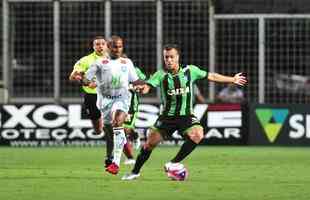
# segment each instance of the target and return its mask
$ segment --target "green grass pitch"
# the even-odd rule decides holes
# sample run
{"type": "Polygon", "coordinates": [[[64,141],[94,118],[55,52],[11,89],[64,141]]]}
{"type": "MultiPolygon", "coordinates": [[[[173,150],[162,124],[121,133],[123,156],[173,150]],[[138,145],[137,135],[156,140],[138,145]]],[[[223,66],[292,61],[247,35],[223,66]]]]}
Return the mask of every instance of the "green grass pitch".
{"type": "Polygon", "coordinates": [[[310,200],[310,148],[290,148],[278,147],[274,148],[262,147],[205,147],[199,146],[184,162],[190,172],[189,179],[184,182],[169,181],[162,169],[164,163],[174,156],[178,149],[177,147],[157,147],[142,170],[142,175],[137,181],[125,182],[120,180],[121,176],[131,168],[122,164],[119,176],[113,176],[104,172],[103,162],[105,147],[97,148],[0,148],[0,200],[56,200],[60,199],[67,200],[149,200],[155,200],[176,199],[180,200],[195,199],[238,200],[242,199],[249,200],[310,200]]]}

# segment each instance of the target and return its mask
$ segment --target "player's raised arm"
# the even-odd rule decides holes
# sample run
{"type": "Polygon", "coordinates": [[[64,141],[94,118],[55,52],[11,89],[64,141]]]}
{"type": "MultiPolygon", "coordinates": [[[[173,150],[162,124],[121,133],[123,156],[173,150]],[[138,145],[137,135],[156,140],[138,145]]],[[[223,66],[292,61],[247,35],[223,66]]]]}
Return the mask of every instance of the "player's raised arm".
{"type": "Polygon", "coordinates": [[[243,86],[244,85],[248,82],[247,81],[246,77],[241,74],[243,73],[238,73],[233,76],[227,76],[216,73],[208,73],[208,80],[221,83],[232,83],[243,86]]]}

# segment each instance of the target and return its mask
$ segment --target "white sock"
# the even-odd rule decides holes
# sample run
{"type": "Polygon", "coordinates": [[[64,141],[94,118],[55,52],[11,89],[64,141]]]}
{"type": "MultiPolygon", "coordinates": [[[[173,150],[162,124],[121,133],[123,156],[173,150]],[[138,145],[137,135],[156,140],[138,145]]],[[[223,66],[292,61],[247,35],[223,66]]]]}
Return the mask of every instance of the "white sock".
{"type": "Polygon", "coordinates": [[[127,141],[123,127],[113,127],[113,137],[114,143],[113,156],[113,162],[119,166],[120,166],[121,155],[122,155],[124,145],[128,142],[127,141]]]}

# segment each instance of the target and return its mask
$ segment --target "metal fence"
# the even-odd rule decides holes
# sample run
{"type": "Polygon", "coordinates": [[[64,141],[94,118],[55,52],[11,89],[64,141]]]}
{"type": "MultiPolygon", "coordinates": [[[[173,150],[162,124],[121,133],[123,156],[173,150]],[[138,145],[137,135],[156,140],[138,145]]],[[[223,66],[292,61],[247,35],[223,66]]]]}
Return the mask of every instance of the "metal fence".
{"type": "Polygon", "coordinates": [[[214,59],[216,64],[216,70],[222,73],[228,74],[236,71],[242,71],[246,72],[249,78],[249,84],[247,87],[247,100],[251,102],[268,103],[307,103],[310,96],[310,71],[307,66],[310,60],[309,54],[310,52],[310,15],[288,15],[282,14],[256,15],[248,15],[215,15],[216,27],[215,26],[216,42],[216,46],[214,59]]]}
{"type": "MultiPolygon", "coordinates": [[[[229,75],[241,71],[246,73],[249,79],[249,85],[243,89],[247,100],[251,102],[270,103],[306,103],[310,93],[310,70],[306,67],[309,62],[310,34],[310,15],[217,15],[212,4],[207,0],[138,0],[134,1],[124,0],[5,0],[0,3],[1,11],[1,67],[0,72],[4,85],[8,92],[8,102],[80,102],[79,89],[67,80],[73,65],[78,59],[91,51],[89,44],[91,38],[98,34],[108,37],[112,34],[117,34],[125,38],[126,44],[126,52],[136,65],[140,67],[149,75],[162,66],[162,45],[168,42],[178,43],[182,50],[182,64],[195,64],[205,69],[229,75]]],[[[224,85],[210,84],[206,80],[197,82],[203,94],[212,101],[224,85]]],[[[143,99],[154,102],[159,93],[153,93],[150,98],[143,99]]]]}

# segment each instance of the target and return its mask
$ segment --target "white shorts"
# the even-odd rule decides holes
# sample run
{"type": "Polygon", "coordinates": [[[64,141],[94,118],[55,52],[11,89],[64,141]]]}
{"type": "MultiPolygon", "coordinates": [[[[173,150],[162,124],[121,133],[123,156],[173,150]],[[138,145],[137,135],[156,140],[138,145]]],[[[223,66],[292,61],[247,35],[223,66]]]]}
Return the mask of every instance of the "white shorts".
{"type": "Polygon", "coordinates": [[[104,124],[111,124],[112,122],[112,113],[116,112],[114,111],[120,110],[126,113],[128,113],[129,108],[130,104],[130,100],[126,98],[122,98],[110,99],[104,98],[102,99],[98,100],[97,105],[102,114],[104,124]]]}

